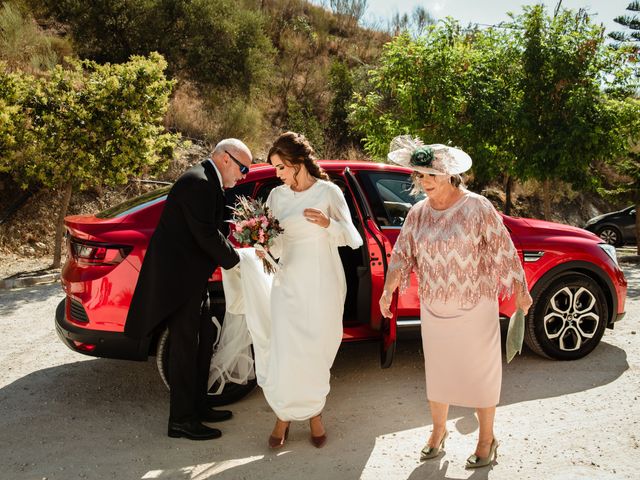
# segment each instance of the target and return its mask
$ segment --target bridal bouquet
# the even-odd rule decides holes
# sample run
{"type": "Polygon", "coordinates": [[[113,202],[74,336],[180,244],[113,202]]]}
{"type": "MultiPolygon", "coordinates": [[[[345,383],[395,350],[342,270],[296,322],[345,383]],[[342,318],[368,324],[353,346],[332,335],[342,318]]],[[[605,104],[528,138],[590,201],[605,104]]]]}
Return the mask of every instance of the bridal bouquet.
{"type": "Polygon", "coordinates": [[[274,217],[265,203],[243,196],[239,196],[238,201],[232,209],[232,219],[230,220],[234,225],[232,234],[234,239],[243,247],[253,247],[264,252],[263,264],[265,272],[274,274],[277,269],[277,264],[272,256],[269,252],[269,247],[272,245],[275,238],[285,230],[279,225],[279,221],[274,217]]]}

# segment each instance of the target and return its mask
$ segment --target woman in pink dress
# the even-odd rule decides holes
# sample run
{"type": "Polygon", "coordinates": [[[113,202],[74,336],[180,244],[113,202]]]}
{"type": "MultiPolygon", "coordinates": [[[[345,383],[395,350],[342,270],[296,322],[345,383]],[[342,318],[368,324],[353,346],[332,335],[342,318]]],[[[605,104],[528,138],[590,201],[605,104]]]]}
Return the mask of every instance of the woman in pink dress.
{"type": "Polygon", "coordinates": [[[425,362],[427,393],[433,424],[432,434],[421,452],[421,460],[439,457],[447,437],[446,423],[449,404],[475,408],[479,423],[479,437],[475,451],[467,460],[466,468],[474,468],[490,465],[496,457],[498,443],[494,436],[493,428],[496,406],[499,400],[502,374],[498,298],[515,296],[516,305],[526,313],[532,302],[521,263],[508,231],[489,200],[464,188],[460,175],[471,167],[471,158],[461,150],[443,145],[425,145],[417,138],[402,136],[393,139],[388,157],[391,162],[414,169],[414,184],[428,196],[412,207],[408,214],[393,251],[380,305],[383,315],[391,317],[390,305],[393,292],[399,287],[402,292],[409,284],[411,271],[415,271],[418,278],[421,309],[421,329],[425,362]]]}

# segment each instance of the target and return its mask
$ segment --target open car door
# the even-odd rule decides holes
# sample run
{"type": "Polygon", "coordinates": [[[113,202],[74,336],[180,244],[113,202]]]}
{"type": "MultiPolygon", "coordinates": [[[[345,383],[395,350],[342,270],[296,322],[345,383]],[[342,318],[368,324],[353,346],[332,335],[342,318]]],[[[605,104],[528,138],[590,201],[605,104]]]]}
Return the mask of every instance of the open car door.
{"type": "Polygon", "coordinates": [[[383,318],[379,306],[379,300],[382,292],[389,259],[391,255],[392,246],[388,239],[384,236],[375,221],[374,217],[363,190],[354,174],[346,167],[343,174],[353,194],[361,213],[364,236],[363,240],[368,262],[367,282],[360,282],[358,296],[360,305],[360,300],[367,302],[368,308],[362,310],[369,312],[369,321],[372,328],[379,331],[381,335],[380,356],[381,368],[388,368],[392,363],[396,345],[397,305],[397,292],[393,298],[391,309],[394,315],[391,319],[383,318]]]}

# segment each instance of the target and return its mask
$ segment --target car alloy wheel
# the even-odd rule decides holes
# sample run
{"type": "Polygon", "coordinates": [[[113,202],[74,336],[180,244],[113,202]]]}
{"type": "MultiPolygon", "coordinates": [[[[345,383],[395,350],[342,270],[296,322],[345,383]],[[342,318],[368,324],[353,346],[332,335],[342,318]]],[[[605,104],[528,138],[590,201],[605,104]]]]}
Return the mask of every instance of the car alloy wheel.
{"type": "Polygon", "coordinates": [[[534,305],[527,316],[527,326],[525,337],[527,345],[539,355],[561,360],[571,360],[584,357],[596,347],[602,336],[608,320],[608,306],[601,287],[591,278],[579,273],[567,273],[546,282],[534,291],[534,305]]]}
{"type": "Polygon", "coordinates": [[[598,235],[602,240],[611,245],[618,247],[622,245],[621,238],[621,234],[616,228],[612,227],[605,227],[600,230],[598,235]]]}

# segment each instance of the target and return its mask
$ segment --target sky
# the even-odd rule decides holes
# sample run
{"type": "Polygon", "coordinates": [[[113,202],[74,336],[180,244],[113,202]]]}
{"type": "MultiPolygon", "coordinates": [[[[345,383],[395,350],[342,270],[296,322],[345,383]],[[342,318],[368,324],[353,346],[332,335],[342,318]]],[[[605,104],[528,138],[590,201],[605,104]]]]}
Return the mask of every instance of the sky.
{"type": "MultiPolygon", "coordinates": [[[[456,18],[465,26],[468,22],[490,25],[509,20],[505,12],[522,13],[522,5],[531,5],[543,2],[551,13],[555,7],[558,1],[514,0],[426,0],[422,1],[412,0],[368,0],[363,24],[373,25],[377,21],[381,24],[386,24],[386,20],[391,18],[394,13],[411,13],[417,5],[423,6],[436,20],[450,16],[456,18]]],[[[624,10],[632,0],[562,0],[562,6],[570,9],[587,8],[596,22],[604,24],[607,31],[621,30],[620,26],[612,20],[617,16],[632,13],[624,10]]]]}

